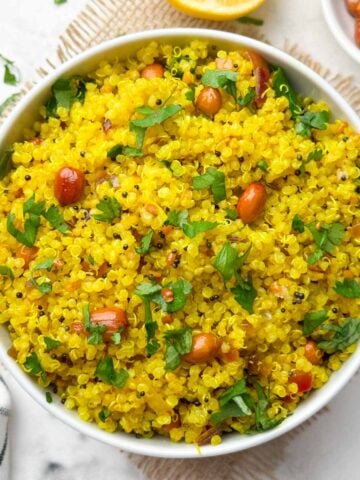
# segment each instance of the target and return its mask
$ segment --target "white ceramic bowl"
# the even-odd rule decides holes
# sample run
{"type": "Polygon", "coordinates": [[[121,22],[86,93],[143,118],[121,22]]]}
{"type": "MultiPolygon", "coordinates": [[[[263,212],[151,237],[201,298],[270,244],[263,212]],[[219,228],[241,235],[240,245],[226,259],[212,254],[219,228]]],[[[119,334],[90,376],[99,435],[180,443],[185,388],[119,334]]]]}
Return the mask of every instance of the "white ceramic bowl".
{"type": "MultiPolygon", "coordinates": [[[[122,37],[102,44],[85,52],[64,65],[45,79],[27,95],[11,114],[2,128],[0,135],[0,148],[4,148],[10,143],[21,138],[22,127],[33,122],[39,106],[48,97],[51,86],[58,77],[71,74],[84,74],[94,68],[101,59],[122,58],[134,52],[145,43],[151,41],[186,43],[195,37],[207,40],[214,44],[227,48],[247,47],[258,51],[271,62],[283,67],[297,90],[304,95],[325,100],[335,116],[346,120],[356,129],[360,131],[360,119],[336,91],[310,69],[288,55],[270,46],[242,36],[218,31],[195,29],[168,29],[134,34],[122,37]]],[[[200,457],[194,446],[181,443],[172,443],[165,438],[139,439],[132,435],[119,432],[112,434],[99,429],[96,425],[83,422],[75,412],[66,410],[55,397],[53,404],[48,404],[45,399],[44,390],[38,387],[29,375],[25,374],[6,352],[10,345],[9,335],[4,327],[0,327],[0,358],[20,385],[42,406],[57,417],[84,434],[127,451],[147,455],[163,457],[182,458],[200,457]]],[[[323,407],[334,395],[340,391],[360,366],[360,348],[350,358],[340,370],[332,375],[329,381],[321,390],[313,392],[308,399],[301,403],[295,413],[273,430],[251,436],[241,435],[236,433],[225,435],[221,444],[215,447],[208,445],[201,448],[201,456],[215,456],[242,450],[259,445],[277,437],[299,425],[323,407]]]]}
{"type": "Polygon", "coordinates": [[[355,43],[354,39],[355,19],[348,13],[344,0],[322,0],[322,5],[325,18],[328,25],[332,33],[340,45],[345,51],[349,55],[360,64],[360,48],[355,43]]]}

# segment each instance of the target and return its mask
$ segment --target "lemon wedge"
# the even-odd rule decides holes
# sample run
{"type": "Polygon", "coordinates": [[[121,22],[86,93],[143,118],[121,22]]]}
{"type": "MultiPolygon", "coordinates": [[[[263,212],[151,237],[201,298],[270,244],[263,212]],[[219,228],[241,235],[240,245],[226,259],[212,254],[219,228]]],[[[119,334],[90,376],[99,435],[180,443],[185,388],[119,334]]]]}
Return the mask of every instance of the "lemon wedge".
{"type": "Polygon", "coordinates": [[[182,12],[194,17],[202,18],[212,20],[228,20],[235,19],[248,14],[262,5],[266,0],[167,0],[169,4],[182,12]]]}

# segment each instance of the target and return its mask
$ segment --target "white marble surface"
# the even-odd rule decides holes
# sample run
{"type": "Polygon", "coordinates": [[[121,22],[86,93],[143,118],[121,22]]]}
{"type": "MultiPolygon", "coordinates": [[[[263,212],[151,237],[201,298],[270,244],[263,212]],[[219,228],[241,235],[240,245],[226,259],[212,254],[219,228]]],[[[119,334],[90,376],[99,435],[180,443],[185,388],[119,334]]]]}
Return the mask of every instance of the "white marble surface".
{"type": "MultiPolygon", "coordinates": [[[[0,369],[10,388],[13,400],[13,412],[10,429],[12,461],[12,480],[116,480],[120,479],[139,480],[144,478],[122,452],[83,436],[61,423],[37,405],[9,376],[0,364],[0,369]]],[[[304,480],[310,478],[318,480],[358,480],[360,476],[360,412],[359,408],[360,374],[336,398],[317,418],[284,440],[276,440],[270,445],[257,448],[258,457],[267,456],[267,462],[271,464],[271,472],[255,476],[257,480],[304,480]]],[[[16,61],[22,73],[22,78],[27,81],[33,77],[35,68],[46,57],[54,52],[58,36],[70,21],[85,4],[87,0],[68,0],[67,4],[56,6],[52,0],[0,0],[0,53],[16,61]]],[[[285,39],[298,43],[317,60],[337,73],[352,74],[360,86],[360,68],[340,48],[331,35],[324,21],[319,0],[269,0],[256,15],[266,20],[263,30],[268,39],[276,46],[283,47],[285,39]]],[[[0,102],[17,89],[0,85],[0,102]]],[[[159,480],[168,480],[166,475],[159,480]]]]}

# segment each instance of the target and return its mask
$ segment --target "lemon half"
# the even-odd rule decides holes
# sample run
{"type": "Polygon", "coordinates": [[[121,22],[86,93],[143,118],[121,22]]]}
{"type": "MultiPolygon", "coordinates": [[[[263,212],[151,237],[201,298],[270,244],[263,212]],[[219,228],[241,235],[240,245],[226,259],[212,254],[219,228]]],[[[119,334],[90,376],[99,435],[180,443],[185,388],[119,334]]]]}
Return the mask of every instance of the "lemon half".
{"type": "Polygon", "coordinates": [[[262,5],[266,0],[167,0],[169,4],[182,12],[194,17],[202,18],[212,20],[228,20],[235,19],[248,14],[262,5]]]}

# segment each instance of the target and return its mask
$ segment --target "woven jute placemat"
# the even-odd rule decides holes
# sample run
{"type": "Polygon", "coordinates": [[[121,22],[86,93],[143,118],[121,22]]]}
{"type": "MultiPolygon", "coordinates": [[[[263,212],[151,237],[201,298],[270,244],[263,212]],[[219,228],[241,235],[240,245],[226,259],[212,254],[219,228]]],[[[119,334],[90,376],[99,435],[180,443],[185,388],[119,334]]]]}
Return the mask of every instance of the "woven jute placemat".
{"type": "MultiPolygon", "coordinates": [[[[189,17],[175,10],[167,4],[166,0],[90,0],[84,10],[77,16],[60,37],[56,54],[45,61],[37,71],[37,79],[24,85],[24,91],[29,90],[37,81],[59,65],[86,49],[109,39],[128,33],[159,28],[190,27],[210,28],[239,33],[267,42],[266,38],[259,33],[259,29],[250,25],[241,25],[235,22],[211,22],[189,17]]],[[[284,461],[287,446],[298,434],[327,410],[326,407],[317,415],[295,430],[283,436],[278,440],[245,452],[207,459],[179,460],[153,458],[129,454],[129,458],[149,480],[197,480],[201,479],[226,480],[278,480],[277,467],[284,461]]],[[[284,41],[283,49],[307,65],[322,76],[337,89],[360,115],[360,90],[351,77],[332,73],[330,69],[313,60],[311,56],[289,41],[284,41]]]]}

